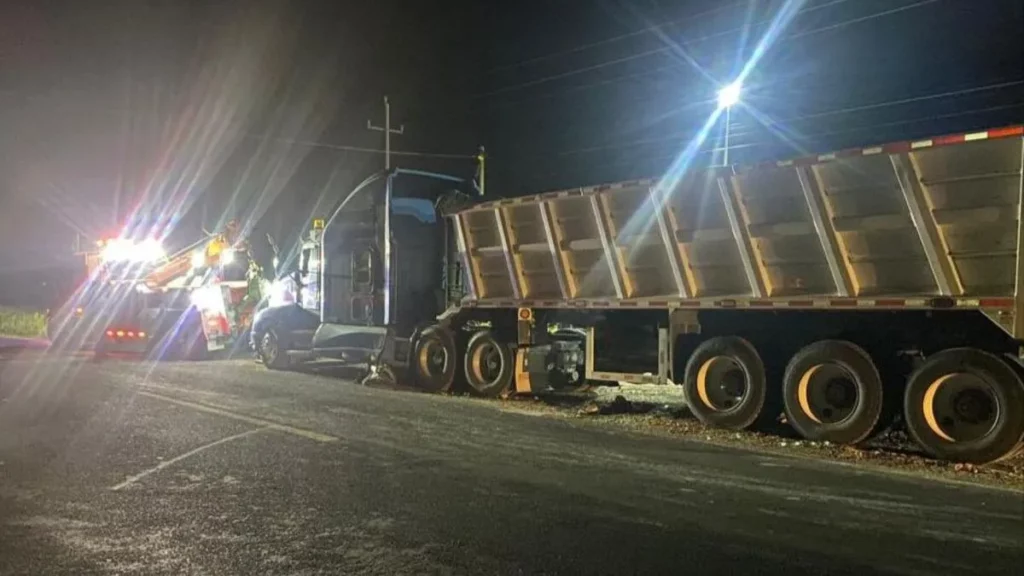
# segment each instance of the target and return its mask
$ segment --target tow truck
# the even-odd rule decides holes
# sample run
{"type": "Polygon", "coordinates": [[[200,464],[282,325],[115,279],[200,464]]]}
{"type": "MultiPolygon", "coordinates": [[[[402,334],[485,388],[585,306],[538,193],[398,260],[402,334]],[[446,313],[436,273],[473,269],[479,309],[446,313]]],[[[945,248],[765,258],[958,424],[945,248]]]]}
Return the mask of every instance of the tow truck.
{"type": "Polygon", "coordinates": [[[229,223],[222,232],[205,234],[202,238],[168,257],[156,239],[134,240],[122,237],[99,240],[95,249],[85,254],[87,278],[69,301],[50,317],[48,329],[53,347],[58,349],[91,350],[101,357],[110,353],[130,353],[162,358],[197,358],[232,347],[248,330],[255,305],[259,299],[247,277],[251,270],[246,243],[237,240],[237,224],[229,223]]]}

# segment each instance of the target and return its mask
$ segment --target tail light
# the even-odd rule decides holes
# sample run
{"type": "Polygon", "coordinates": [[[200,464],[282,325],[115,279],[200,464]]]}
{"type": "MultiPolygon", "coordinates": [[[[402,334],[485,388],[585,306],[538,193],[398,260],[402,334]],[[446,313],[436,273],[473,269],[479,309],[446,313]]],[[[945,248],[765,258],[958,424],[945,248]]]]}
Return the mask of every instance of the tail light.
{"type": "Polygon", "coordinates": [[[147,333],[143,331],[139,331],[123,329],[109,329],[105,331],[107,337],[113,339],[136,339],[134,338],[142,339],[147,337],[147,333]]]}

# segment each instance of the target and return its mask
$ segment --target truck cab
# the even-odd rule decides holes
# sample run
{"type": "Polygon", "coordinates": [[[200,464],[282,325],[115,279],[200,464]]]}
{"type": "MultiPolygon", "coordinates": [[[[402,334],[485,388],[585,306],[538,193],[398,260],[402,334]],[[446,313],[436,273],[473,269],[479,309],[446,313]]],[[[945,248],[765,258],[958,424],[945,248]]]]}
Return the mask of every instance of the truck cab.
{"type": "Polygon", "coordinates": [[[282,275],[275,283],[266,307],[255,316],[251,338],[253,350],[269,368],[284,368],[301,361],[322,358],[360,363],[403,354],[417,329],[435,320],[449,304],[447,286],[461,284],[453,279],[447,256],[450,235],[438,206],[440,198],[460,193],[464,180],[446,175],[398,169],[374,174],[347,195],[324,223],[315,223],[313,234],[301,245],[295,267],[282,275]]]}

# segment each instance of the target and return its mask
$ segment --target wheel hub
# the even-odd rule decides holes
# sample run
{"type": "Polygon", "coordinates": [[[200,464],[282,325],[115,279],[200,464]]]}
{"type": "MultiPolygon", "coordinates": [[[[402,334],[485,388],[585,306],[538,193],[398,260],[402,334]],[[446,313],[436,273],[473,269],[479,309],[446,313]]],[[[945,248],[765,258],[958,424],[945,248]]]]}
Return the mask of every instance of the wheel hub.
{"type": "Polygon", "coordinates": [[[272,362],[277,356],[278,350],[276,340],[270,333],[264,335],[261,345],[261,349],[265,357],[268,361],[272,362]]]}
{"type": "Polygon", "coordinates": [[[471,368],[480,384],[485,385],[489,385],[498,381],[500,377],[504,366],[500,351],[495,344],[488,342],[484,342],[472,353],[471,362],[471,368]]]}
{"type": "Polygon", "coordinates": [[[731,407],[737,404],[742,399],[746,392],[746,382],[744,374],[737,368],[728,371],[722,378],[721,389],[725,397],[725,403],[731,407]]]}
{"type": "Polygon", "coordinates": [[[991,418],[995,411],[995,407],[991,397],[980,390],[976,389],[969,389],[959,393],[954,400],[954,409],[958,417],[962,420],[972,424],[977,424],[985,421],[991,418]]]}
{"type": "Polygon", "coordinates": [[[825,386],[825,399],[828,404],[835,408],[842,409],[847,409],[853,406],[856,395],[855,387],[853,382],[846,378],[835,378],[829,380],[825,386]]]}
{"type": "Polygon", "coordinates": [[[708,360],[701,366],[697,376],[697,391],[701,401],[708,407],[718,411],[729,411],[739,406],[747,396],[749,387],[746,374],[738,362],[730,357],[718,356],[708,360]]]}
{"type": "Polygon", "coordinates": [[[843,365],[832,363],[824,363],[813,366],[804,373],[798,385],[797,393],[800,406],[804,415],[819,424],[833,424],[841,422],[852,416],[856,409],[858,401],[858,391],[854,377],[843,365]]]}
{"type": "Polygon", "coordinates": [[[992,430],[998,417],[999,409],[992,386],[983,375],[964,372],[947,374],[933,381],[926,391],[922,403],[922,408],[926,423],[936,435],[949,442],[969,442],[982,438],[992,430]]]}
{"type": "Polygon", "coordinates": [[[430,341],[425,344],[420,356],[420,361],[422,372],[432,377],[440,376],[444,374],[447,368],[449,359],[447,350],[439,343],[435,341],[430,341]]]}

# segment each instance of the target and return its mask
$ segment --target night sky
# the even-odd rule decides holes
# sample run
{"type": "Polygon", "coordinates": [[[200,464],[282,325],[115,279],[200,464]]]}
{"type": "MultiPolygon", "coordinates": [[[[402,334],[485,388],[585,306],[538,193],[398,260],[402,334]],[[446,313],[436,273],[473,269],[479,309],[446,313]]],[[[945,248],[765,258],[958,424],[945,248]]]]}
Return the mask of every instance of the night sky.
{"type": "MultiPolygon", "coordinates": [[[[173,218],[172,246],[196,235],[205,211],[208,227],[221,218],[241,218],[257,233],[272,232],[285,246],[359,180],[383,166],[381,134],[366,130],[366,120],[383,123],[382,95],[391,95],[394,124],[405,124],[405,134],[393,138],[394,149],[418,154],[395,156],[394,164],[471,176],[476,146],[488,148],[488,194],[511,195],[660,174],[713,112],[716,91],[759,53],[745,85],[744,104],[731,114],[729,160],[735,163],[1024,122],[1024,4],[1018,0],[715,0],[644,1],[520,0],[514,2],[430,1],[36,1],[0,6],[0,303],[19,301],[39,275],[75,266],[72,245],[77,232],[95,239],[131,214],[149,224],[173,218]]],[[[695,163],[720,162],[721,122],[712,131],[695,163]]]]}

